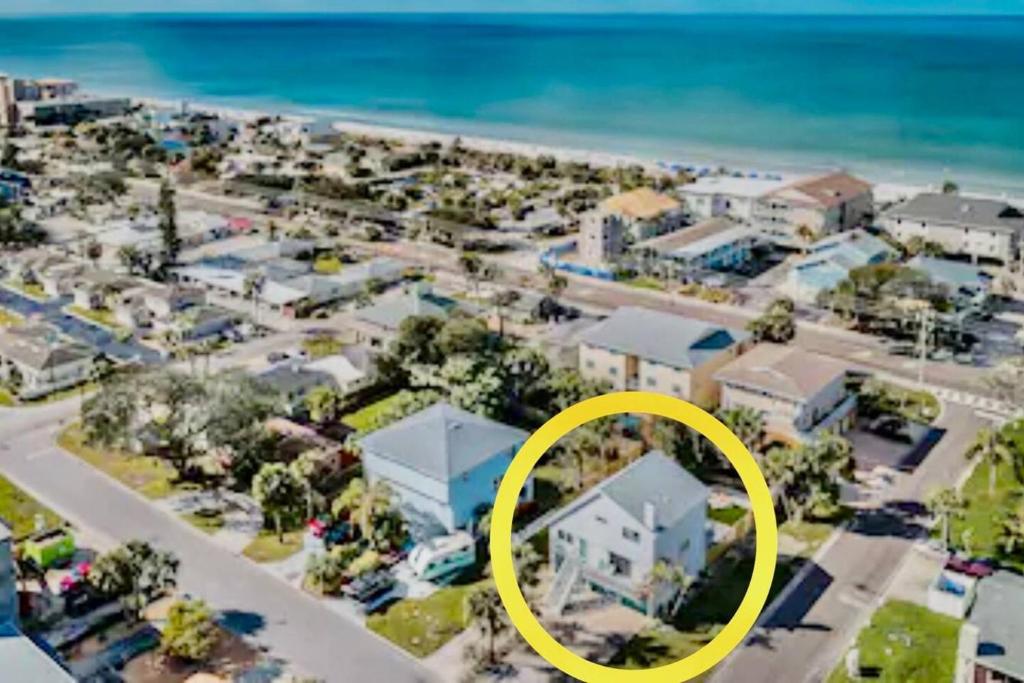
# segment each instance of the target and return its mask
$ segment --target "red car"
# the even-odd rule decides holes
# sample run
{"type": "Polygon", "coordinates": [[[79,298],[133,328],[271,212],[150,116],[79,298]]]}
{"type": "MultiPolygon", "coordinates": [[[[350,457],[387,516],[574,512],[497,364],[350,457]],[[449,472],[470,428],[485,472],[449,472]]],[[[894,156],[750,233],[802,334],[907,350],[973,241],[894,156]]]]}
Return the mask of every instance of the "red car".
{"type": "Polygon", "coordinates": [[[993,574],[995,570],[991,564],[983,560],[974,560],[962,558],[954,555],[947,560],[945,567],[947,570],[954,571],[969,576],[977,578],[984,578],[993,574]]]}

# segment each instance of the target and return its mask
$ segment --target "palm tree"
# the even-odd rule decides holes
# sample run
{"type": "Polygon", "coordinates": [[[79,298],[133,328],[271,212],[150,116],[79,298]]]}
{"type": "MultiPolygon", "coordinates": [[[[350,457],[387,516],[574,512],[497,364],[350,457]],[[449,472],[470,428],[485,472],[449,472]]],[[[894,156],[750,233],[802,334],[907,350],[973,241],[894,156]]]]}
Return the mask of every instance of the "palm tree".
{"type": "Polygon", "coordinates": [[[1001,522],[1000,543],[1003,549],[1007,554],[1012,556],[1019,555],[1024,555],[1024,503],[1017,506],[1013,511],[1009,512],[1001,522]]]}
{"type": "Polygon", "coordinates": [[[589,423],[579,427],[571,432],[562,442],[560,459],[564,467],[572,469],[576,474],[575,490],[582,490],[585,484],[588,464],[593,456],[600,449],[600,438],[598,433],[589,423]]]}
{"type": "Polygon", "coordinates": [[[954,488],[944,488],[934,492],[928,497],[926,504],[932,515],[940,519],[942,524],[942,537],[944,548],[948,551],[950,543],[950,523],[952,519],[962,517],[966,506],[961,496],[954,488]]]}
{"type": "Polygon", "coordinates": [[[718,418],[740,439],[751,453],[755,453],[764,435],[764,419],[760,412],[745,406],[740,406],[721,411],[718,418]]]}
{"type": "Polygon", "coordinates": [[[495,586],[490,584],[473,591],[465,598],[464,609],[465,619],[476,627],[487,642],[487,664],[494,667],[497,663],[496,638],[509,629],[509,618],[495,586]]]}
{"type": "Polygon", "coordinates": [[[494,295],[493,302],[498,319],[499,329],[499,337],[504,337],[504,331],[505,311],[522,297],[519,292],[515,290],[510,289],[501,291],[494,295]]]}
{"type": "Polygon", "coordinates": [[[129,244],[121,246],[117,252],[117,256],[120,263],[126,270],[129,275],[135,275],[140,259],[140,254],[137,247],[129,244]]]}
{"type": "Polygon", "coordinates": [[[991,428],[983,428],[977,434],[967,453],[968,458],[978,457],[989,466],[989,496],[994,496],[998,469],[1002,464],[1013,464],[1015,460],[1014,454],[1002,433],[991,428]]]}
{"type": "Polygon", "coordinates": [[[805,224],[801,224],[796,229],[795,233],[798,238],[803,244],[803,253],[806,254],[808,250],[809,245],[815,241],[817,237],[817,233],[809,226],[805,224]]]}
{"type": "Polygon", "coordinates": [[[319,472],[321,463],[321,453],[315,449],[303,452],[293,461],[289,465],[293,475],[301,482],[305,493],[306,503],[306,519],[312,519],[314,515],[314,496],[315,490],[312,482],[319,472]]]}
{"type": "Polygon", "coordinates": [[[671,619],[677,611],[679,604],[684,596],[686,591],[692,583],[692,578],[686,574],[685,570],[682,566],[670,563],[664,560],[659,560],[652,567],[645,578],[641,591],[648,602],[648,616],[653,616],[653,604],[660,590],[664,588],[672,589],[674,595],[667,616],[671,619]]]}
{"type": "Polygon", "coordinates": [[[365,480],[358,478],[352,480],[346,488],[332,504],[332,513],[336,516],[340,517],[347,513],[350,519],[359,530],[362,537],[369,540],[374,538],[375,523],[377,519],[386,515],[392,508],[393,494],[389,486],[384,482],[380,480],[370,485],[366,484],[365,480]]]}
{"type": "Polygon", "coordinates": [[[265,286],[266,280],[265,276],[256,272],[250,272],[246,274],[243,284],[243,297],[251,300],[253,311],[253,320],[256,325],[259,321],[259,313],[258,302],[265,286]]]}
{"type": "Polygon", "coordinates": [[[460,269],[473,288],[474,294],[478,293],[479,285],[484,273],[485,266],[481,257],[477,254],[473,252],[462,252],[458,258],[458,264],[460,269]]]}

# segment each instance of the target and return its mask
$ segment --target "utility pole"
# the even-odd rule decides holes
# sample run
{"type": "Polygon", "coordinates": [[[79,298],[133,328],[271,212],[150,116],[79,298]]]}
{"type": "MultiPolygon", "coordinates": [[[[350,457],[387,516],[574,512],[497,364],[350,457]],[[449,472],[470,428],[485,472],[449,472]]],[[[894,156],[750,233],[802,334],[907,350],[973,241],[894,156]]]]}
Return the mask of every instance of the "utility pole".
{"type": "Polygon", "coordinates": [[[919,355],[918,376],[918,385],[923,388],[924,382],[925,365],[928,352],[928,344],[935,326],[934,312],[931,307],[921,308],[918,314],[919,325],[918,348],[919,355]]]}

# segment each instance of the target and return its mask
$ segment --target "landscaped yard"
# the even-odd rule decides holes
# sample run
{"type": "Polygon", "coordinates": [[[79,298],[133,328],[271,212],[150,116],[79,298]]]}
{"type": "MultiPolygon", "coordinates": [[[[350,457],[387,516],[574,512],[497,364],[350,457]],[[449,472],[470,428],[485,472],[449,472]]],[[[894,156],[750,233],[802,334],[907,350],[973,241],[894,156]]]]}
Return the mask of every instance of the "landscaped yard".
{"type": "Polygon", "coordinates": [[[85,443],[85,436],[78,424],[67,427],[58,437],[58,443],[61,447],[150,499],[162,498],[175,492],[176,472],[169,464],[155,457],[131,455],[94,448],[85,443]]]}
{"type": "Polygon", "coordinates": [[[367,627],[418,657],[424,657],[433,653],[466,628],[468,624],[465,618],[464,607],[465,597],[483,582],[444,587],[425,599],[407,599],[395,604],[383,614],[370,616],[367,621],[367,627]]]}
{"type": "Polygon", "coordinates": [[[1024,499],[1024,486],[1017,479],[1012,467],[1006,463],[998,468],[994,495],[989,495],[989,477],[990,467],[987,462],[980,462],[962,489],[962,495],[966,504],[964,517],[952,519],[950,538],[952,546],[966,551],[964,532],[969,529],[970,555],[999,558],[1003,562],[1024,571],[1024,563],[1017,559],[1003,556],[999,544],[1000,525],[998,521],[1024,499]]]}
{"type": "MultiPolygon", "coordinates": [[[[725,557],[717,564],[717,571],[680,611],[673,628],[663,625],[643,631],[632,639],[612,661],[613,665],[625,668],[645,668],[667,664],[693,653],[711,639],[720,627],[731,619],[739,605],[749,584],[754,560],[748,556],[743,558],[725,557]]],[[[801,560],[779,560],[768,599],[768,605],[798,571],[801,560]]]]}
{"type": "MultiPolygon", "coordinates": [[[[953,680],[960,625],[959,620],[932,612],[925,608],[909,602],[891,601],[881,607],[873,616],[870,624],[858,635],[857,644],[860,650],[860,664],[862,673],[870,672],[870,679],[884,683],[931,683],[937,681],[949,681],[953,680]]],[[[828,679],[828,683],[852,683],[852,679],[847,676],[845,662],[840,662],[828,679]]]]}
{"type": "Polygon", "coordinates": [[[342,417],[341,422],[359,432],[364,432],[370,429],[376,422],[378,416],[389,409],[398,399],[398,394],[394,394],[362,408],[362,409],[346,415],[342,417]]]}
{"type": "Polygon", "coordinates": [[[15,538],[27,535],[35,531],[35,523],[36,515],[41,514],[46,528],[50,528],[61,524],[63,520],[56,514],[41,504],[7,479],[0,475],[0,518],[11,526],[11,530],[15,538]]]}
{"type": "Polygon", "coordinates": [[[625,283],[633,287],[661,291],[665,291],[665,285],[661,280],[648,276],[639,276],[626,280],[625,283]]]}
{"type": "Polygon", "coordinates": [[[0,406],[11,406],[16,405],[17,401],[13,394],[10,391],[3,387],[0,387],[0,406]]]}
{"type": "Polygon", "coordinates": [[[283,533],[283,543],[278,537],[275,531],[265,530],[244,549],[243,554],[254,561],[260,563],[270,563],[282,561],[300,551],[303,546],[303,531],[291,531],[283,533]]]}
{"type": "Polygon", "coordinates": [[[24,294],[36,299],[46,299],[47,296],[42,285],[36,284],[29,284],[11,281],[7,281],[5,284],[14,289],[24,294]]]}
{"type": "Polygon", "coordinates": [[[720,508],[709,508],[707,515],[709,519],[731,526],[744,517],[748,512],[746,508],[738,505],[731,505],[731,506],[720,508]]]}
{"type": "Polygon", "coordinates": [[[302,346],[312,359],[316,359],[321,358],[339,353],[345,345],[341,341],[334,337],[329,335],[320,335],[306,339],[302,342],[302,346]]]}
{"type": "Polygon", "coordinates": [[[222,512],[214,510],[215,511],[202,511],[186,514],[181,517],[201,531],[212,535],[224,527],[225,520],[222,512]]]}
{"type": "Polygon", "coordinates": [[[861,394],[862,409],[866,415],[875,412],[895,414],[913,422],[930,423],[938,417],[940,406],[938,399],[932,393],[877,380],[871,380],[865,384],[861,394]],[[873,406],[867,405],[870,400],[873,406]]]}

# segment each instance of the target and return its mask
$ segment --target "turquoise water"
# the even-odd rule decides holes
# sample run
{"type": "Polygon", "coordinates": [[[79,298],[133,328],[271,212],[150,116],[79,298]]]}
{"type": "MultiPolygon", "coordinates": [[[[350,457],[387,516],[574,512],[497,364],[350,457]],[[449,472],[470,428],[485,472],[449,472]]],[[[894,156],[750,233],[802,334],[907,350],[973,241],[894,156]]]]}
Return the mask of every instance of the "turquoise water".
{"type": "Polygon", "coordinates": [[[740,164],[840,164],[893,179],[947,176],[1004,188],[1024,188],[1024,18],[672,16],[515,16],[473,15],[255,16],[0,19],[0,70],[25,75],[68,75],[100,91],[176,97],[227,104],[337,113],[361,120],[633,153],[665,159],[717,159],[740,164]]]}

